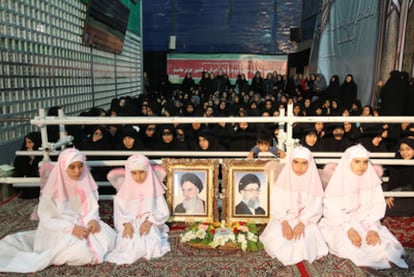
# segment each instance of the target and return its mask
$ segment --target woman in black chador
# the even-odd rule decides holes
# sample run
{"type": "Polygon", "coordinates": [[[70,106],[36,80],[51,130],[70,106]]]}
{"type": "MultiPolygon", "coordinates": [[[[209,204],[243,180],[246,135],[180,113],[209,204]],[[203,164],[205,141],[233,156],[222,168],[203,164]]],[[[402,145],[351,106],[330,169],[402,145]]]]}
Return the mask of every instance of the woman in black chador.
{"type": "MultiPolygon", "coordinates": [[[[389,182],[386,185],[386,191],[414,191],[414,170],[413,166],[409,165],[395,165],[390,168],[389,182]]],[[[387,208],[387,216],[414,216],[414,208],[412,204],[414,200],[412,197],[406,198],[397,198],[390,197],[386,198],[387,208]]],[[[414,160],[414,139],[405,138],[400,141],[398,149],[395,155],[396,159],[410,160],[414,160]]]]}
{"type": "Polygon", "coordinates": [[[357,85],[354,80],[353,75],[349,74],[348,74],[345,79],[341,86],[341,103],[344,108],[349,109],[351,108],[352,104],[357,98],[357,85]]]}
{"type": "MultiPolygon", "coordinates": [[[[14,168],[13,177],[39,177],[39,172],[38,163],[42,160],[42,156],[16,156],[13,164],[14,168]]],[[[33,151],[38,150],[41,145],[41,136],[39,132],[32,132],[27,134],[24,138],[23,144],[20,149],[22,151],[33,151]]],[[[20,196],[22,198],[35,198],[39,197],[39,188],[26,187],[21,189],[20,196]]]]}

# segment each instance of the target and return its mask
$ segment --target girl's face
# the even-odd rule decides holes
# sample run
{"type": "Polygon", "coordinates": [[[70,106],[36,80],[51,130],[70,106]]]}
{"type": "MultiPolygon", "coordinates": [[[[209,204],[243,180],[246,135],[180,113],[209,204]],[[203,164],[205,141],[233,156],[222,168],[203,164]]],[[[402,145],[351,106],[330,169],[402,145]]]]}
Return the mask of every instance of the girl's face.
{"type": "Polygon", "coordinates": [[[34,150],[35,143],[29,138],[26,137],[25,140],[25,144],[26,150],[30,151],[34,150]]]}
{"type": "Polygon", "coordinates": [[[309,164],[307,160],[302,158],[294,158],[292,162],[292,169],[295,174],[299,176],[303,175],[307,170],[309,164]]]}
{"type": "Polygon", "coordinates": [[[82,162],[78,161],[71,163],[66,170],[66,172],[69,178],[75,181],[79,180],[79,179],[82,174],[84,169],[84,165],[82,162]]]}
{"type": "Polygon", "coordinates": [[[351,162],[351,171],[356,174],[356,175],[361,176],[365,173],[368,167],[368,159],[366,158],[353,158],[351,162]]]}
{"type": "Polygon", "coordinates": [[[401,156],[404,160],[408,160],[413,159],[414,155],[414,149],[412,148],[408,145],[404,143],[401,143],[399,149],[400,154],[401,156]]]}
{"type": "Polygon", "coordinates": [[[131,174],[132,178],[137,184],[141,184],[146,180],[147,176],[148,175],[146,171],[142,170],[134,170],[130,172],[132,173],[131,174]]]}

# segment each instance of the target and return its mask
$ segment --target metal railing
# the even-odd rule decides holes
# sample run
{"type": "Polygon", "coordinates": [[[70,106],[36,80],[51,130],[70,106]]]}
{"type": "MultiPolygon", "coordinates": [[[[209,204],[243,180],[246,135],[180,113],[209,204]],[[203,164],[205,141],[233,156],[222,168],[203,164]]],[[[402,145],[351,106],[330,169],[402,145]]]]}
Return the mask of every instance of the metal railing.
{"type": "MultiPolygon", "coordinates": [[[[276,117],[76,117],[64,115],[63,110],[59,110],[59,113],[57,117],[46,116],[44,108],[39,110],[39,115],[31,120],[31,124],[39,127],[42,139],[42,151],[16,151],[16,155],[25,155],[29,156],[38,155],[42,155],[44,160],[50,160],[50,155],[59,155],[57,148],[61,147],[70,141],[70,137],[65,135],[65,125],[107,125],[108,123],[115,124],[163,124],[167,123],[172,124],[186,124],[195,122],[210,123],[237,123],[241,122],[254,123],[279,123],[279,136],[278,134],[279,147],[285,150],[288,154],[299,141],[293,137],[293,124],[298,123],[312,123],[317,122],[332,123],[336,122],[365,123],[391,123],[414,122],[414,117],[351,117],[332,116],[298,117],[293,115],[293,105],[288,105],[287,112],[285,115],[285,110],[280,110],[280,116],[276,117]],[[48,142],[47,125],[60,125],[60,140],[54,143],[48,142]]],[[[209,152],[191,151],[168,151],[168,157],[174,157],[183,158],[194,157],[219,158],[221,163],[221,158],[242,158],[246,157],[248,152],[244,151],[209,152]]],[[[150,157],[165,157],[165,151],[104,151],[81,151],[87,156],[128,156],[133,154],[140,153],[150,157]]],[[[371,159],[374,164],[385,165],[403,165],[410,166],[414,165],[414,160],[408,160],[394,159],[394,153],[385,152],[383,153],[371,153],[371,159]]],[[[16,186],[39,186],[39,178],[9,177],[1,177],[0,183],[13,184],[16,186]]],[[[337,162],[343,153],[333,152],[313,152],[317,164],[325,164],[331,162],[337,162]]],[[[87,166],[123,166],[125,161],[119,160],[96,160],[87,162],[87,166]]],[[[414,191],[386,191],[384,196],[403,197],[414,197],[414,191]]],[[[108,186],[109,182],[97,182],[103,186],[108,186]]],[[[156,163],[161,163],[160,159],[150,159],[156,163]]],[[[285,162],[281,158],[280,162],[285,162]]]]}

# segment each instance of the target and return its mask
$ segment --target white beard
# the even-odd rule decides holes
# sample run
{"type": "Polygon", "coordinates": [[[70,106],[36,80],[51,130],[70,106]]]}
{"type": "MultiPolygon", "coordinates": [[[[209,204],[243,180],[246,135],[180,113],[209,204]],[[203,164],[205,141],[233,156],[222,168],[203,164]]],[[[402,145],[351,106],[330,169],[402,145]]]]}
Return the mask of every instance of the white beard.
{"type": "Polygon", "coordinates": [[[183,206],[187,213],[204,213],[204,209],[203,204],[201,200],[197,198],[195,198],[193,199],[183,200],[183,206]]]}
{"type": "Polygon", "coordinates": [[[243,199],[243,201],[250,209],[254,209],[254,210],[260,207],[260,201],[257,197],[257,199],[243,199]]]}

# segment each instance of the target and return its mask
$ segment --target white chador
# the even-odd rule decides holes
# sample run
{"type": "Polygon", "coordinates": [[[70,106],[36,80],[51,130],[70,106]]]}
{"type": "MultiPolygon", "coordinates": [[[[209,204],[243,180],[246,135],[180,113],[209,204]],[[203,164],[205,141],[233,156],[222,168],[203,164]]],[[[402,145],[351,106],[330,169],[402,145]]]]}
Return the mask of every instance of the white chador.
{"type": "Polygon", "coordinates": [[[321,230],[328,244],[331,253],[340,257],[349,259],[359,266],[365,266],[380,269],[391,268],[390,262],[407,269],[407,265],[401,257],[404,253],[404,249],[400,243],[380,221],[384,217],[385,209],[385,202],[380,180],[369,160],[369,152],[359,144],[347,149],[338,164],[325,190],[323,216],[319,224],[321,230]],[[348,233],[352,229],[359,233],[360,243],[352,243],[348,233]],[[368,241],[368,232],[379,236],[380,241],[374,245],[368,241]],[[364,160],[368,161],[363,169],[357,169],[356,164],[364,160]],[[355,164],[355,169],[351,169],[351,163],[355,164]]]}
{"type": "Polygon", "coordinates": [[[322,214],[322,201],[323,193],[322,186],[318,172],[310,151],[306,148],[301,146],[294,149],[287,159],[286,164],[279,175],[271,191],[270,214],[271,219],[260,237],[266,251],[272,258],[276,258],[281,261],[284,265],[291,265],[305,260],[312,262],[328,253],[328,249],[324,239],[317,226],[317,223],[322,214]],[[300,222],[304,224],[304,232],[301,236],[293,238],[288,236],[284,236],[282,230],[282,222],[288,223],[292,232],[300,222]],[[293,166],[300,167],[294,170],[293,166]],[[296,165],[298,161],[303,164],[296,165]]]}
{"type": "Polygon", "coordinates": [[[130,264],[141,258],[149,259],[160,257],[171,250],[168,241],[168,235],[169,227],[165,224],[168,219],[170,214],[164,195],[165,191],[165,187],[160,181],[146,157],[141,155],[134,155],[127,159],[125,169],[115,169],[108,173],[108,179],[118,191],[114,200],[114,222],[117,233],[117,237],[115,249],[108,255],[106,261],[118,264],[130,264]],[[145,171],[147,175],[145,181],[138,183],[133,179],[131,175],[135,171],[145,171]],[[133,229],[133,238],[124,236],[124,228],[127,223],[131,224],[133,229]],[[143,234],[140,229],[145,222],[149,222],[152,224],[148,232],[143,234]]]}
{"type": "Polygon", "coordinates": [[[0,272],[19,272],[23,273],[39,271],[51,265],[60,265],[64,264],[73,265],[97,264],[103,262],[105,256],[115,245],[115,233],[113,229],[99,218],[97,185],[90,174],[89,169],[85,166],[78,180],[71,179],[66,172],[69,166],[75,162],[81,162],[83,167],[85,160],[83,155],[77,149],[67,149],[60,154],[56,165],[52,170],[47,182],[43,188],[38,207],[39,224],[36,230],[16,233],[7,236],[0,241],[0,272]],[[77,225],[84,230],[83,238],[75,236],[72,232],[77,225]],[[92,221],[100,231],[90,231],[90,225],[92,221]]]}

